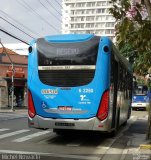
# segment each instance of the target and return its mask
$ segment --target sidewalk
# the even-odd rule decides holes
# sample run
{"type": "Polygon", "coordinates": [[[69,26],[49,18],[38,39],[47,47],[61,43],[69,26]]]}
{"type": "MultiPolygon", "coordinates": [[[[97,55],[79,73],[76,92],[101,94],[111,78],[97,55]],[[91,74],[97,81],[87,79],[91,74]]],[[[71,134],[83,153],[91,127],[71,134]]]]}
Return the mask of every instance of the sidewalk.
{"type": "Polygon", "coordinates": [[[124,134],[122,138],[129,138],[127,145],[123,151],[123,154],[125,154],[124,158],[119,159],[122,160],[151,160],[151,139],[147,139],[147,125],[148,119],[138,118],[130,127],[124,134]]]}
{"type": "Polygon", "coordinates": [[[21,107],[13,107],[13,111],[11,108],[12,107],[4,107],[0,108],[0,113],[10,113],[19,114],[23,114],[27,115],[28,113],[28,111],[27,106],[23,106],[21,107]]]}

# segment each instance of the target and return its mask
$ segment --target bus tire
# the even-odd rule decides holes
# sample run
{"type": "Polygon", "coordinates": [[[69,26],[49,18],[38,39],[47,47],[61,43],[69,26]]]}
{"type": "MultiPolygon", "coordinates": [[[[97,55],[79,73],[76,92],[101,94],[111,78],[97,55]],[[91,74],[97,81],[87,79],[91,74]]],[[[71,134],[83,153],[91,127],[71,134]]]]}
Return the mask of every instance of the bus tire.
{"type": "Polygon", "coordinates": [[[127,124],[127,119],[123,124],[123,126],[126,126],[127,124]]]}
{"type": "Polygon", "coordinates": [[[54,129],[53,132],[54,132],[58,135],[60,136],[64,136],[67,135],[67,131],[62,129],[54,129]]]}
{"type": "Polygon", "coordinates": [[[120,113],[120,109],[118,109],[117,116],[116,125],[115,129],[111,132],[109,133],[109,137],[114,137],[118,134],[119,126],[120,113]]]}

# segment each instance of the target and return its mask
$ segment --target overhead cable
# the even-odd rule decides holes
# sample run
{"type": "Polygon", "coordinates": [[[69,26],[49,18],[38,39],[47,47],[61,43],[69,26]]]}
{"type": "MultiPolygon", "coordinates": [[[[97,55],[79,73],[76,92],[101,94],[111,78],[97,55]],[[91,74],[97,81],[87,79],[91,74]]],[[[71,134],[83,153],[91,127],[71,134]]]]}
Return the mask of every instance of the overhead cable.
{"type": "Polygon", "coordinates": [[[30,35],[21,29],[10,22],[8,21],[4,18],[0,16],[0,20],[1,19],[8,23],[15,28],[19,30],[28,36],[32,38],[34,38],[34,37],[30,35]]]}
{"type": "Polygon", "coordinates": [[[49,5],[60,15],[62,15],[54,6],[53,4],[52,6],[52,3],[50,1],[46,0],[49,5]]]}
{"type": "Polygon", "coordinates": [[[0,31],[8,35],[13,38],[22,42],[28,45],[30,44],[25,41],[17,37],[11,33],[10,33],[2,28],[0,28],[0,31]]]}
{"type": "Polygon", "coordinates": [[[58,17],[49,10],[43,3],[39,0],[39,3],[52,15],[60,22],[61,22],[60,18],[59,20],[58,17]]]}
{"type": "Polygon", "coordinates": [[[15,19],[13,18],[5,12],[1,10],[0,11],[1,13],[7,17],[12,20],[16,23],[17,23],[21,26],[25,28],[32,33],[39,36],[37,37],[41,36],[40,35],[36,33],[26,26],[21,23],[15,19]]]}
{"type": "Polygon", "coordinates": [[[23,0],[21,1],[28,6],[36,15],[48,25],[55,30],[55,31],[60,32],[60,31],[47,21],[38,13],[37,13],[35,9],[34,11],[34,9],[29,6],[31,5],[29,5],[23,0]]]}
{"type": "Polygon", "coordinates": [[[60,3],[56,0],[55,1],[62,9],[62,5],[60,5],[60,3]]]}

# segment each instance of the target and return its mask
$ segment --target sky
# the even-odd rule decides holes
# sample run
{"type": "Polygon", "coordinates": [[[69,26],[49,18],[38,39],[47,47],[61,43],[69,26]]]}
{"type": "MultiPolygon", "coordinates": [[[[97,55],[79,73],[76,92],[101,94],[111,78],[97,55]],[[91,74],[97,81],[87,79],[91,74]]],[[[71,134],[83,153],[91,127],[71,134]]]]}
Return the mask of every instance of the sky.
{"type": "MultiPolygon", "coordinates": [[[[0,8],[0,29],[4,30],[27,42],[28,44],[32,39],[45,36],[47,35],[60,34],[61,32],[61,15],[62,9],[61,4],[61,0],[0,0],[1,7],[0,8]]],[[[1,31],[0,32],[1,43],[20,43],[20,41],[18,41],[5,34],[1,31]]]]}

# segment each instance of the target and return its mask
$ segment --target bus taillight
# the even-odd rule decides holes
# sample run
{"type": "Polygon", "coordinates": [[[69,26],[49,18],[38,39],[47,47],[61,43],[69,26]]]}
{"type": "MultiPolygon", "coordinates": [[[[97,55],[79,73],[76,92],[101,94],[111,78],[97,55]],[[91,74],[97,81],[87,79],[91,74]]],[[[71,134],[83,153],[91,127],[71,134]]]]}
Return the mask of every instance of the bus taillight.
{"type": "Polygon", "coordinates": [[[102,97],[100,105],[98,110],[97,117],[98,119],[102,121],[107,118],[108,114],[109,104],[109,90],[105,91],[102,97]]]}
{"type": "Polygon", "coordinates": [[[35,109],[32,96],[31,92],[28,90],[28,114],[32,119],[36,114],[35,109]]]}

